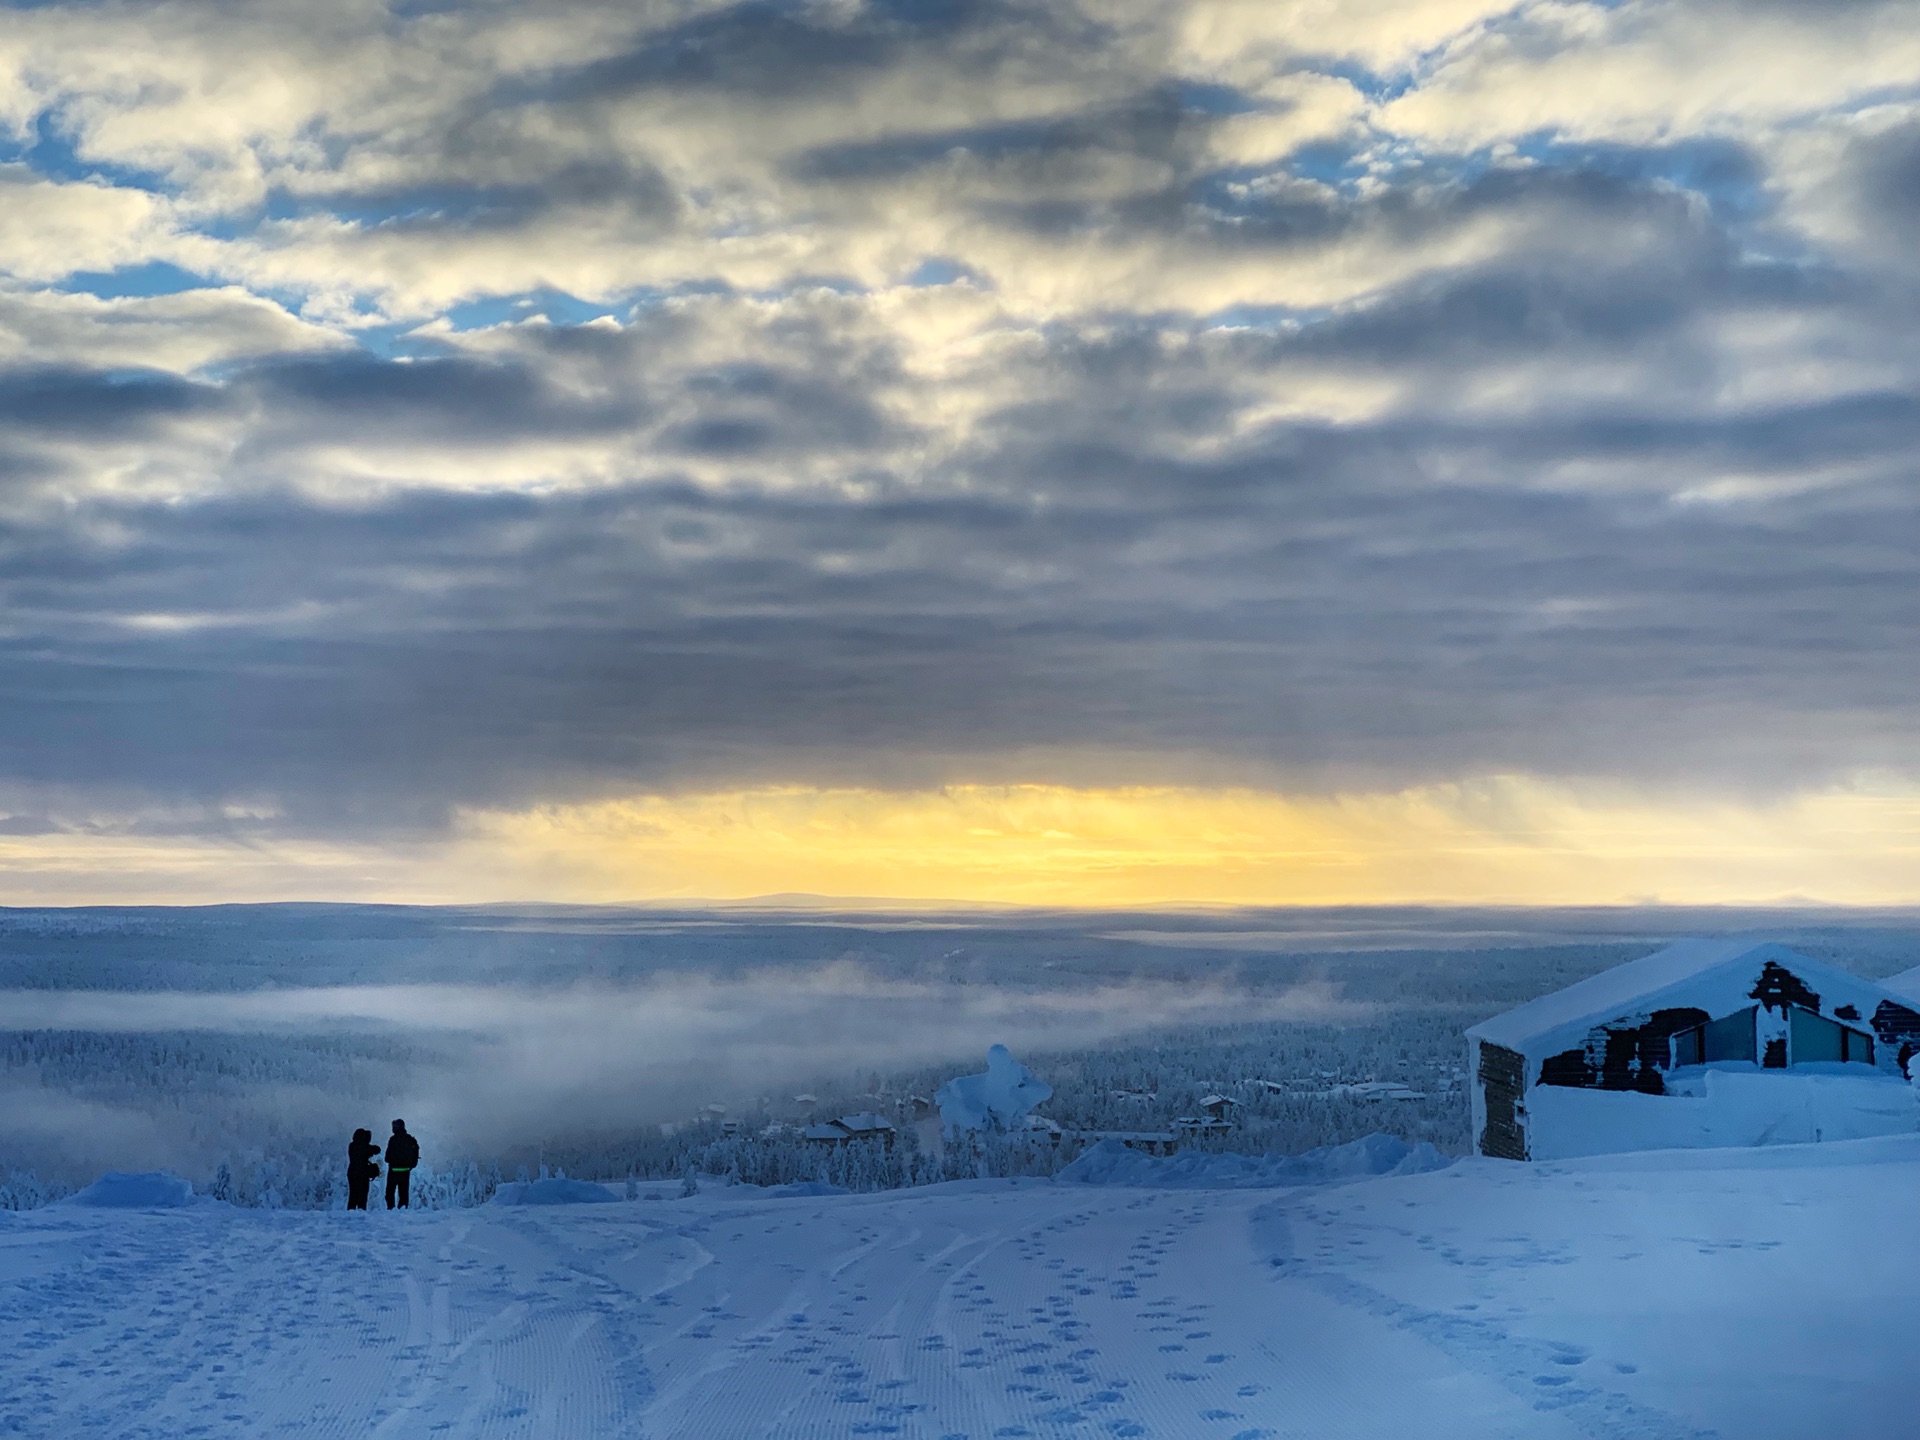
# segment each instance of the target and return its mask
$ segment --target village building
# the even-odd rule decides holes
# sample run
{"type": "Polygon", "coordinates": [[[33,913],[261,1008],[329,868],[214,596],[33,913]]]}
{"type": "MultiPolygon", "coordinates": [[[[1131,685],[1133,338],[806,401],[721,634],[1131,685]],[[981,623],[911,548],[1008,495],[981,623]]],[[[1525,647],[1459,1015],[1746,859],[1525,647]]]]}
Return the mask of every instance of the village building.
{"type": "Polygon", "coordinates": [[[1414,1101],[1428,1098],[1427,1093],[1400,1082],[1370,1080],[1335,1087],[1326,1093],[1375,1103],[1387,1101],[1414,1101]]]}
{"type": "Polygon", "coordinates": [[[896,1136],[896,1129],[892,1122],[878,1114],[862,1112],[819,1124],[808,1125],[799,1132],[804,1141],[829,1146],[843,1146],[856,1141],[876,1141],[891,1150],[896,1136]]]}
{"type": "Polygon", "coordinates": [[[1022,1127],[1030,1136],[1058,1143],[1065,1133],[1058,1123],[1047,1117],[1038,1114],[1030,1113],[1024,1119],[1022,1127]]]}
{"type": "Polygon", "coordinates": [[[1212,1136],[1224,1136],[1232,1133],[1235,1127],[1231,1121],[1223,1119],[1215,1119],[1204,1116],[1181,1116],[1174,1119],[1172,1123],[1175,1134],[1184,1139],[1200,1139],[1212,1136]]]}
{"type": "Polygon", "coordinates": [[[895,1138],[896,1129],[893,1123],[879,1114],[870,1112],[841,1117],[833,1123],[847,1131],[851,1140],[877,1140],[891,1148],[895,1138]]]}
{"type": "Polygon", "coordinates": [[[1173,1122],[1173,1130],[1179,1136],[1190,1140],[1229,1134],[1235,1129],[1235,1114],[1242,1102],[1216,1093],[1205,1095],[1197,1103],[1201,1114],[1177,1117],[1173,1122]]]}
{"type": "Polygon", "coordinates": [[[1644,1149],[1813,1142],[1914,1130],[1920,1115],[1904,1070],[1920,1045],[1920,1002],[1782,946],[1749,938],[1683,941],[1512,1009],[1466,1031],[1475,1141],[1481,1155],[1525,1160],[1644,1149]]]}

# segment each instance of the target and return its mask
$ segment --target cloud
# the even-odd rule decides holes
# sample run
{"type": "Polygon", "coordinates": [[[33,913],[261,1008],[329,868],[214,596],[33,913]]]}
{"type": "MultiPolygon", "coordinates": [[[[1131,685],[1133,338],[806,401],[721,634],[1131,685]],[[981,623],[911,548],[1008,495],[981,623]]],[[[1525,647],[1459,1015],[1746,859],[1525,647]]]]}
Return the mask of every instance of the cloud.
{"type": "Polygon", "coordinates": [[[87,293],[65,293],[42,290],[0,290],[0,368],[45,367],[75,372],[162,370],[185,375],[264,357],[343,348],[352,343],[336,332],[301,321],[275,303],[238,287],[217,287],[164,295],[103,298],[87,293]]]}
{"type": "Polygon", "coordinates": [[[28,281],[57,279],[81,270],[110,270],[172,253],[174,237],[162,202],[147,192],[90,181],[63,183],[42,178],[25,164],[0,164],[0,273],[28,281]]]}
{"type": "Polygon", "coordinates": [[[1471,149],[1546,133],[1570,140],[1652,144],[1704,133],[1733,134],[1851,104],[1909,86],[1920,62],[1920,37],[1903,7],[1891,4],[1785,5],[1766,3],[1673,4],[1644,0],[1612,7],[1550,2],[1522,5],[1501,20],[1462,35],[1443,50],[1417,84],[1382,108],[1379,123],[1395,134],[1471,149]]]}
{"type": "Polygon", "coordinates": [[[1916,292],[1911,251],[1913,21],[1897,6],[1479,4],[876,4],[459,7],[35,7],[0,41],[0,123],[6,127],[0,302],[0,770],[19,826],[144,843],[260,843],[350,878],[366,844],[449,844],[456,818],[663,795],[1021,783],[1395,794],[1492,775],[1815,797],[1863,773],[1914,775],[1916,292]]]}

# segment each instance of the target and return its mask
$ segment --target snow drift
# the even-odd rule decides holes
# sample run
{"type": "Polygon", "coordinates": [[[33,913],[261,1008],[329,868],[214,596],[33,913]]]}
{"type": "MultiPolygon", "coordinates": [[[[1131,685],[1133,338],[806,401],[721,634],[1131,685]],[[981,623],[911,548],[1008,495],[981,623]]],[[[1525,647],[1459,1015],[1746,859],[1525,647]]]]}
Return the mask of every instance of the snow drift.
{"type": "Polygon", "coordinates": [[[506,1206],[540,1206],[590,1204],[613,1202],[618,1199],[605,1185],[563,1177],[555,1177],[529,1181],[503,1183],[497,1188],[489,1203],[506,1206]]]}
{"type": "Polygon", "coordinates": [[[1163,1158],[1142,1154],[1115,1140],[1103,1140],[1062,1170],[1055,1179],[1066,1183],[1164,1188],[1223,1189],[1273,1188],[1321,1184],[1386,1175],[1409,1175],[1446,1168],[1452,1161],[1429,1143],[1411,1144],[1395,1136],[1377,1132],[1345,1144],[1326,1146],[1295,1156],[1260,1156],[1191,1152],[1163,1158]]]}
{"type": "MultiPolygon", "coordinates": [[[[188,1180],[171,1172],[157,1171],[138,1173],[107,1172],[93,1183],[67,1199],[65,1204],[106,1209],[168,1209],[185,1207],[195,1203],[193,1188],[188,1180]]],[[[204,1197],[200,1203],[216,1203],[204,1197]]]]}
{"type": "Polygon", "coordinates": [[[1533,1120],[1532,1159],[1552,1160],[1627,1151],[1820,1143],[1914,1132],[1920,1125],[1920,1107],[1910,1084],[1854,1066],[1807,1065],[1788,1072],[1728,1066],[1672,1071],[1666,1095],[1539,1086],[1528,1094],[1533,1120]]]}

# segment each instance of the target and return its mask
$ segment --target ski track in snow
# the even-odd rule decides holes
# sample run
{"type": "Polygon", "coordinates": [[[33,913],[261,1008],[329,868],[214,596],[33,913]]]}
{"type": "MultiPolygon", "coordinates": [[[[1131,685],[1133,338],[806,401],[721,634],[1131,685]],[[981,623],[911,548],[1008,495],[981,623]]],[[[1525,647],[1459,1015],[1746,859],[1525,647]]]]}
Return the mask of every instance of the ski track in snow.
{"type": "Polygon", "coordinates": [[[39,1437],[447,1437],[978,1440],[1294,1440],[1407,1435],[1433,1440],[1693,1440],[1713,1433],[1796,1440],[1812,1414],[1864,1433],[1895,1433],[1910,1396],[1916,1250],[1908,1198],[1920,1191],[1920,1140],[1823,1147],[1843,1164],[1523,1167],[1476,1161],[1436,1174],[1292,1191],[1159,1190],[983,1181],[875,1196],[776,1198],[726,1189],[675,1202],[366,1216],[198,1208],[160,1214],[53,1209],[0,1219],[0,1434],[39,1437]],[[1851,1257],[1878,1260],[1850,1292],[1821,1278],[1851,1257]],[[1648,1326],[1660,1276],[1692,1307],[1648,1326]],[[1783,1334],[1815,1337],[1794,1362],[1777,1351],[1783,1334]],[[1739,1318],[1770,1305],[1787,1318],[1740,1328],[1739,1318]]]}

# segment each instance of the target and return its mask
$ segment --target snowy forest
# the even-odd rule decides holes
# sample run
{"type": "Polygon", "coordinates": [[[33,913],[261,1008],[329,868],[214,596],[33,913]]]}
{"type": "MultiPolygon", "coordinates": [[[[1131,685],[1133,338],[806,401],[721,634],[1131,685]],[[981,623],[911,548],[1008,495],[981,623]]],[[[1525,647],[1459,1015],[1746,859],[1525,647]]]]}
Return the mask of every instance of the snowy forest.
{"type": "MultiPolygon", "coordinates": [[[[1282,916],[847,916],[398,910],[380,907],[239,907],[206,911],[2,912],[0,925],[0,1208],[33,1208],[112,1170],[172,1169],[215,1197],[246,1205],[327,1208],[344,1203],[341,1153],[350,1130],[405,1114],[426,1145],[413,1203],[433,1207],[479,1204],[503,1181],[553,1174],[625,1183],[636,1199],[712,1184],[821,1185],[867,1191],[981,1176],[1055,1174],[1101,1132],[1175,1133],[1182,1147],[1289,1155],[1382,1130],[1460,1154],[1469,1143],[1461,1031],[1483,1017],[1644,952],[1670,934],[1756,922],[1728,914],[1291,912],[1282,916]],[[928,1102],[943,1081],[974,1069],[998,1039],[1053,1089],[1037,1129],[943,1140],[928,1102]],[[893,1127],[875,1137],[823,1144],[804,1127],[863,1113],[893,1127]],[[1210,1096],[1225,1124],[1181,1129],[1210,1096]]],[[[1873,977],[1914,964],[1915,934],[1898,920],[1758,917],[1805,948],[1873,977]]]]}

